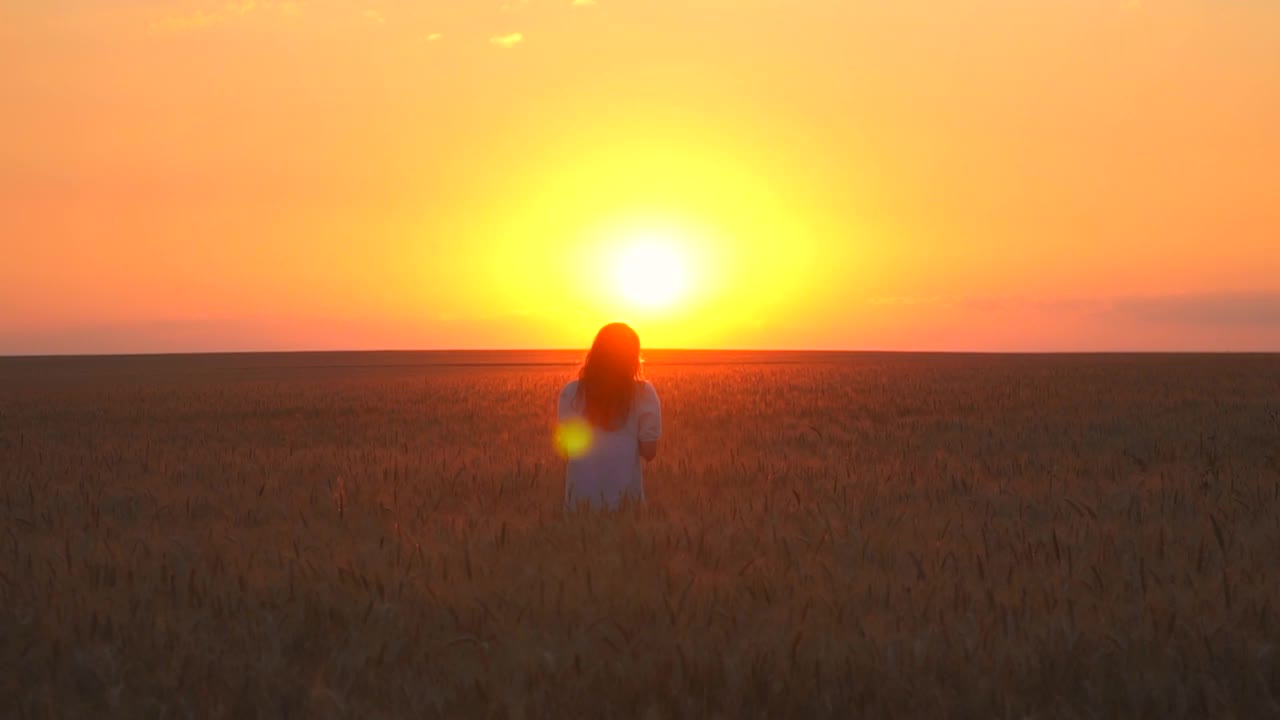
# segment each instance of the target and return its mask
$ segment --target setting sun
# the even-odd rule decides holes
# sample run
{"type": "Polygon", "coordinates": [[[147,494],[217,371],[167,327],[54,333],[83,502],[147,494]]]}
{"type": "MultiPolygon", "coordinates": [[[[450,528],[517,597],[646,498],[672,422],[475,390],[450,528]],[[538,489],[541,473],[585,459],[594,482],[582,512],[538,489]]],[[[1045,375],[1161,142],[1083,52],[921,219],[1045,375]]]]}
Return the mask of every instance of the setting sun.
{"type": "Polygon", "coordinates": [[[687,257],[680,251],[674,239],[663,237],[642,237],[623,246],[614,260],[613,279],[621,297],[634,306],[645,308],[659,308],[668,307],[680,301],[687,293],[689,281],[689,271],[687,257]]]}

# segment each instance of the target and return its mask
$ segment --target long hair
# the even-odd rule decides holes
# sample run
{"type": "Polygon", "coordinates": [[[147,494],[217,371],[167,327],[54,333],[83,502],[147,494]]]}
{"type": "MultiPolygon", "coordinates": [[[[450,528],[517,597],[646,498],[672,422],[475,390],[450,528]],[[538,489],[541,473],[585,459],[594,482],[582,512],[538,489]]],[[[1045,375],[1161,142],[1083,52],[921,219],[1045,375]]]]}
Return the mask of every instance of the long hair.
{"type": "Polygon", "coordinates": [[[592,425],[605,430],[614,430],[622,425],[630,413],[636,390],[636,383],[642,379],[639,338],[636,332],[625,323],[610,323],[601,328],[596,337],[581,369],[575,402],[581,409],[583,415],[592,425]]]}

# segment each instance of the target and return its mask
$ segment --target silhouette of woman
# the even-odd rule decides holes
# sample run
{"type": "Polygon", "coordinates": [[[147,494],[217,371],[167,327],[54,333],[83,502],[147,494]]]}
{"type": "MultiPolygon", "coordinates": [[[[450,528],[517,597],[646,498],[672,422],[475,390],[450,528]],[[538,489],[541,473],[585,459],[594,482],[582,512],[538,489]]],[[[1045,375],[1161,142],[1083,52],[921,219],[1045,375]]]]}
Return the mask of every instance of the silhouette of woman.
{"type": "Polygon", "coordinates": [[[632,328],[622,323],[610,323],[598,332],[576,380],[569,382],[559,394],[557,448],[567,460],[565,507],[572,508],[584,503],[596,508],[615,509],[627,501],[640,502],[644,500],[642,460],[649,461],[655,457],[661,432],[660,402],[654,387],[642,378],[639,337],[632,328]]]}

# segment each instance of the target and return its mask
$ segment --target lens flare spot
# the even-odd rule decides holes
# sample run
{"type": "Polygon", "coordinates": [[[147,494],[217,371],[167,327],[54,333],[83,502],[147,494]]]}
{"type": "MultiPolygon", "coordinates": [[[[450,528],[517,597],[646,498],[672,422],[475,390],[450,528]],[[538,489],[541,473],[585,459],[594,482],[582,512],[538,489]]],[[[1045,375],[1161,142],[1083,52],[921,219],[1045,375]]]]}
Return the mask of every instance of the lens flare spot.
{"type": "Polygon", "coordinates": [[[563,422],[557,427],[554,440],[557,452],[564,458],[571,459],[583,456],[590,450],[592,443],[592,431],[588,422],[581,418],[572,418],[563,422]]]}

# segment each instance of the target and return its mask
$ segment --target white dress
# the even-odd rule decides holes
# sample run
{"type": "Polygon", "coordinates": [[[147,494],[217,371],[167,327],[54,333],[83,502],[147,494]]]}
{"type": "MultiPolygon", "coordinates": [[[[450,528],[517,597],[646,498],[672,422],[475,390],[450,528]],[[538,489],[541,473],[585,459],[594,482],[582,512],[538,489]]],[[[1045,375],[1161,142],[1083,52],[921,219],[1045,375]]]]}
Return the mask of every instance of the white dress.
{"type": "Polygon", "coordinates": [[[578,384],[576,380],[567,384],[559,395],[558,420],[562,427],[567,423],[576,423],[588,428],[589,438],[580,452],[571,454],[567,466],[565,498],[566,507],[575,507],[584,502],[596,508],[616,509],[624,500],[644,501],[642,462],[639,453],[639,442],[657,441],[661,434],[661,410],[658,395],[650,383],[642,381],[636,383],[636,394],[626,422],[616,431],[606,431],[587,425],[576,402],[578,384]]]}

